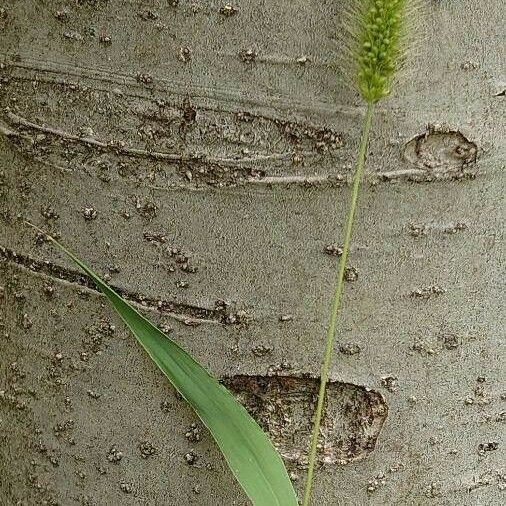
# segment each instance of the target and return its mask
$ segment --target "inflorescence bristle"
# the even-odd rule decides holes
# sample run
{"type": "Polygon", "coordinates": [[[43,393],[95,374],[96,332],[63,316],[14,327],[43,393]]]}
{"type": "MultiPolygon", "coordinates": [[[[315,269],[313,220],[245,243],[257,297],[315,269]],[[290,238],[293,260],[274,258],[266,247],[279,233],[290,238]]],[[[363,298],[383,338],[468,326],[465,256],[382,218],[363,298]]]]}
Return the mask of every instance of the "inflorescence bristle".
{"type": "Polygon", "coordinates": [[[358,13],[359,19],[356,34],[357,38],[356,42],[359,46],[355,56],[357,60],[357,82],[360,94],[368,102],[375,103],[390,93],[390,87],[395,73],[398,68],[402,54],[402,39],[405,31],[404,22],[405,11],[410,0],[362,0],[364,4],[358,13]]]}

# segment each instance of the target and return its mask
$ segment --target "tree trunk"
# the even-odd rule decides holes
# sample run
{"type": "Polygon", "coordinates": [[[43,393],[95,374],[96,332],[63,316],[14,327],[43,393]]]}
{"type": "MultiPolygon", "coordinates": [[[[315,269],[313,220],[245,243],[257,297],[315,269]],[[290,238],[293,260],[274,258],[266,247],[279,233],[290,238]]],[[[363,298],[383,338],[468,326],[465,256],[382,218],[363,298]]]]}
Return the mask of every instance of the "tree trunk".
{"type": "MultiPolygon", "coordinates": [[[[2,332],[0,338],[0,505],[248,505],[210,437],[88,280],[51,246],[22,223],[25,218],[54,234],[110,282],[235,392],[269,433],[285,460],[300,493],[332,289],[364,106],[341,82],[338,35],[343,1],[241,1],[233,5],[212,1],[5,0],[0,11],[1,83],[0,143],[2,332]]],[[[314,505],[500,505],[506,480],[504,468],[504,392],[500,389],[505,321],[504,278],[505,30],[504,0],[425,1],[424,34],[416,48],[417,64],[376,114],[348,271],[314,493],[314,505]]]]}

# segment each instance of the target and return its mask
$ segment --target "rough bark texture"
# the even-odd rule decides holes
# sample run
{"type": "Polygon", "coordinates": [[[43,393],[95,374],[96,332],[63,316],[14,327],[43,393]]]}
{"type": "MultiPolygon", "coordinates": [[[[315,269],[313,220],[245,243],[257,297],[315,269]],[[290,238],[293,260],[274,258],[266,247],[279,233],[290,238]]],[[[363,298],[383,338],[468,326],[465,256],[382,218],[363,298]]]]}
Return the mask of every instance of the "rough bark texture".
{"type": "MultiPolygon", "coordinates": [[[[94,289],[54,248],[21,224],[24,217],[54,233],[156,321],[215,374],[226,379],[279,445],[299,490],[304,477],[303,464],[338,251],[363,108],[355,96],[340,84],[338,31],[342,1],[238,1],[232,9],[217,1],[7,0],[0,5],[0,94],[1,220],[0,487],[0,505],[247,505],[208,435],[94,289]]],[[[324,429],[314,504],[504,505],[504,391],[501,386],[501,362],[504,358],[504,158],[506,145],[504,0],[427,1],[426,36],[415,49],[419,60],[399,91],[377,113],[353,246],[324,429]]]]}

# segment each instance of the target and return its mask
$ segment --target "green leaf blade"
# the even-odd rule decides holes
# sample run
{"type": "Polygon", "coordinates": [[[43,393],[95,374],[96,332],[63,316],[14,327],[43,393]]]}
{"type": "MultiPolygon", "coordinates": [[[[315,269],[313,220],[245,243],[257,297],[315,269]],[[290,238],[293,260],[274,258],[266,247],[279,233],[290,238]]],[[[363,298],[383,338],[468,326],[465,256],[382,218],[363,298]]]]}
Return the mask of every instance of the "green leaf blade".
{"type": "Polygon", "coordinates": [[[163,333],[111,288],[95,273],[66,248],[50,237],[53,242],[77,264],[93,281],[109,300],[119,315],[158,367],[176,389],[191,406],[213,436],[230,468],[239,483],[255,506],[297,506],[297,498],[282,459],[262,429],[230,392],[214,378],[197,362],[178,345],[163,333]]]}

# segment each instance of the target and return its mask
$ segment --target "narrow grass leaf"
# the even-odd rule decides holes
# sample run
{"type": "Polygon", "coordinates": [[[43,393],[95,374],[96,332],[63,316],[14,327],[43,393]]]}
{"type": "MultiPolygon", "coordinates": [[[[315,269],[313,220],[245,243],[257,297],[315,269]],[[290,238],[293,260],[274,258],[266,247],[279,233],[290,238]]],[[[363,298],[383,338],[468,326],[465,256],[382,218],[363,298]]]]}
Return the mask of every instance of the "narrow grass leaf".
{"type": "Polygon", "coordinates": [[[237,480],[255,506],[297,506],[297,498],[283,462],[281,458],[266,435],[255,421],[229,391],[214,378],[186,352],[151,323],[111,288],[96,274],[75,256],[52,237],[47,236],[91,278],[100,290],[109,300],[117,312],[152,359],[176,389],[192,407],[213,436],[237,480]]]}

